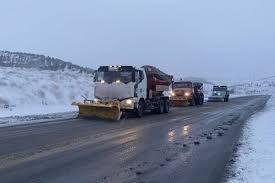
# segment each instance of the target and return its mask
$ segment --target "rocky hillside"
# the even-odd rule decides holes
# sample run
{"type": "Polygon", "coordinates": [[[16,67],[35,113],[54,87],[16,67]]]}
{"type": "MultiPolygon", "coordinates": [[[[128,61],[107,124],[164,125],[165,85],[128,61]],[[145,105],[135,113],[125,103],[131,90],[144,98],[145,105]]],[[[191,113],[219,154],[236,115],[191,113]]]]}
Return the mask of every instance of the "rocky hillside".
{"type": "Polygon", "coordinates": [[[33,68],[41,70],[60,71],[70,70],[76,72],[92,74],[94,70],[87,68],[82,67],[59,59],[47,56],[34,54],[17,52],[1,51],[0,52],[0,66],[5,67],[12,67],[29,68],[33,68]]]}

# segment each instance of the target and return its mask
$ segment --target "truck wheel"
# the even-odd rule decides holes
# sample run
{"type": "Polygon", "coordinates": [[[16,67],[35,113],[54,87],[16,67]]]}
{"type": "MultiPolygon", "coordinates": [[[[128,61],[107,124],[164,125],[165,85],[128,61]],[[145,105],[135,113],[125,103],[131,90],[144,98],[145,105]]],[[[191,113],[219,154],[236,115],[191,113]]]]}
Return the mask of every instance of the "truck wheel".
{"type": "Polygon", "coordinates": [[[160,114],[164,113],[164,100],[162,99],[161,98],[158,110],[159,115],[160,114]]]}
{"type": "Polygon", "coordinates": [[[164,101],[164,113],[168,113],[170,109],[169,102],[168,98],[167,100],[166,98],[164,101]]]}
{"type": "Polygon", "coordinates": [[[194,97],[193,96],[190,102],[190,106],[195,106],[196,105],[194,97]]]}
{"type": "Polygon", "coordinates": [[[204,103],[204,97],[201,97],[200,101],[200,105],[203,105],[204,103]]]}
{"type": "Polygon", "coordinates": [[[141,101],[139,101],[137,111],[136,109],[136,113],[137,117],[141,118],[143,116],[144,112],[144,103],[141,101]]]}

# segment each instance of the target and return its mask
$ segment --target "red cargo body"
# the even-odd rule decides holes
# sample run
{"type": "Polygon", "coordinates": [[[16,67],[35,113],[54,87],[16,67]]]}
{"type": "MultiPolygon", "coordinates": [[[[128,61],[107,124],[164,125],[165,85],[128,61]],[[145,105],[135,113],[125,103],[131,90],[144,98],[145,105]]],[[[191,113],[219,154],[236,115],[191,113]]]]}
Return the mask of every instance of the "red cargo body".
{"type": "Polygon", "coordinates": [[[141,67],[145,69],[145,71],[147,78],[147,98],[152,98],[158,96],[162,96],[164,91],[168,91],[169,89],[169,87],[172,83],[172,79],[173,77],[161,71],[155,67],[147,65],[144,65],[146,66],[141,67]]]}

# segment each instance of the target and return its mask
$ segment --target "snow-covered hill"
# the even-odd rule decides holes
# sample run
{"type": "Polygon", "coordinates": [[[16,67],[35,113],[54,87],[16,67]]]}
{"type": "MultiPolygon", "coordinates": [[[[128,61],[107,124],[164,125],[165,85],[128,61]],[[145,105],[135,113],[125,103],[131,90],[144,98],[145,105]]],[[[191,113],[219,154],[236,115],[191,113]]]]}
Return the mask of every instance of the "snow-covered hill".
{"type": "Polygon", "coordinates": [[[231,85],[230,89],[232,90],[232,93],[239,95],[253,95],[264,94],[273,95],[275,91],[275,76],[270,77],[264,78],[254,81],[248,81],[243,83],[235,84],[231,85]]]}
{"type": "Polygon", "coordinates": [[[47,56],[34,54],[17,52],[1,51],[0,52],[0,66],[5,67],[9,67],[30,68],[35,68],[41,70],[62,71],[69,70],[69,71],[89,73],[90,74],[94,72],[94,70],[89,68],[85,68],[59,59],[47,56]]]}
{"type": "Polygon", "coordinates": [[[57,71],[41,70],[30,68],[31,69],[11,67],[0,67],[0,117],[15,115],[27,115],[31,112],[33,113],[62,112],[67,111],[72,109],[70,105],[73,100],[82,100],[82,96],[89,98],[93,98],[93,75],[87,73],[68,70],[64,71],[57,71]]]}

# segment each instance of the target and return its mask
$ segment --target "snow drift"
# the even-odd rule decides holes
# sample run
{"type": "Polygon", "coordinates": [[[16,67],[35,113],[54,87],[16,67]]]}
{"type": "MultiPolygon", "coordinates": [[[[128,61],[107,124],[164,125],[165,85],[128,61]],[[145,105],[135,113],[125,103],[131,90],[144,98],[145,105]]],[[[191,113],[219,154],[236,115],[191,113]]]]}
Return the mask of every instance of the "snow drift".
{"type": "Polygon", "coordinates": [[[55,110],[60,107],[60,112],[72,109],[70,105],[72,101],[79,100],[83,100],[82,96],[89,98],[93,98],[93,75],[85,73],[73,72],[71,70],[59,71],[52,71],[11,67],[0,67],[0,117],[11,115],[21,115],[20,111],[32,108],[37,113],[42,110],[45,112],[55,112],[46,110],[54,106],[55,110]]]}

